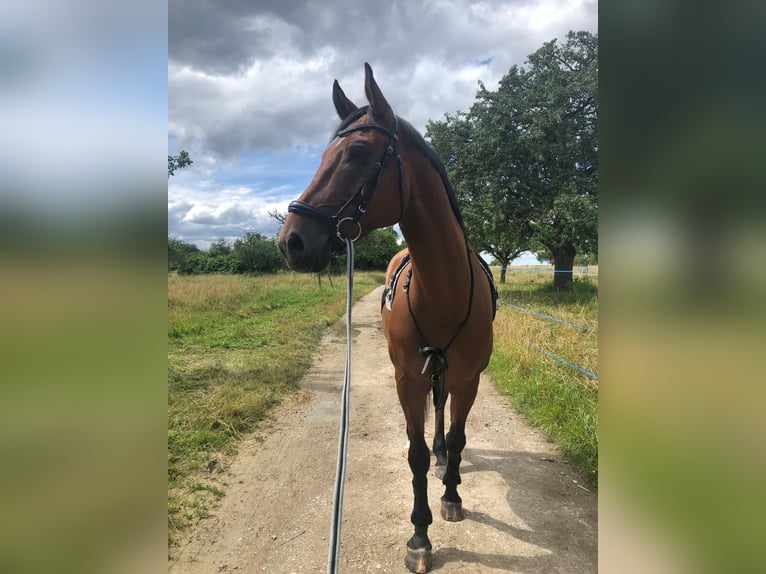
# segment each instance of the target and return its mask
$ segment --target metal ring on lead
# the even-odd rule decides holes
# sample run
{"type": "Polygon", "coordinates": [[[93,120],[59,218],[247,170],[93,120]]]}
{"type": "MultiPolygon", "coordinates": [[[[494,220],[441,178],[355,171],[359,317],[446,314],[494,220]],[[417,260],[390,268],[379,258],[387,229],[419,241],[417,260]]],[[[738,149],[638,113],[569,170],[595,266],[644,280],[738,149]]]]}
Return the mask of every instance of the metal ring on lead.
{"type": "Polygon", "coordinates": [[[350,240],[354,242],[359,239],[362,233],[362,229],[361,225],[358,220],[356,220],[351,217],[347,217],[338,221],[336,228],[336,233],[338,238],[344,240],[347,238],[342,237],[340,229],[342,224],[346,221],[351,221],[357,224],[358,228],[358,232],[356,237],[350,240]]]}

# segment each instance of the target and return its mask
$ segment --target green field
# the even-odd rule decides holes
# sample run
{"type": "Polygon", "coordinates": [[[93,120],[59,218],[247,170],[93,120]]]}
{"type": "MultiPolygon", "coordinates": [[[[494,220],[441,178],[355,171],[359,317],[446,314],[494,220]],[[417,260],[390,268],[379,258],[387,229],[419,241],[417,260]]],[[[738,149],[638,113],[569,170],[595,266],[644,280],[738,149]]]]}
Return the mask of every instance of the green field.
{"type": "MultiPolygon", "coordinates": [[[[345,277],[335,277],[331,286],[325,276],[320,286],[315,275],[289,273],[253,277],[237,275],[168,276],[168,506],[169,540],[172,545],[179,530],[208,514],[212,504],[223,495],[225,469],[241,438],[256,431],[272,407],[298,389],[297,383],[308,368],[322,335],[345,311],[345,277]]],[[[586,333],[500,305],[495,323],[495,348],[488,372],[499,391],[509,395],[516,409],[560,447],[574,467],[587,476],[594,487],[597,483],[597,382],[553,360],[525,342],[531,341],[550,352],[597,374],[597,333],[586,333]]],[[[507,283],[499,286],[500,299],[597,330],[598,300],[596,278],[575,281],[575,290],[561,295],[550,290],[551,274],[508,272],[507,283]]],[[[355,274],[354,300],[383,283],[384,273],[360,272],[355,274]]]]}

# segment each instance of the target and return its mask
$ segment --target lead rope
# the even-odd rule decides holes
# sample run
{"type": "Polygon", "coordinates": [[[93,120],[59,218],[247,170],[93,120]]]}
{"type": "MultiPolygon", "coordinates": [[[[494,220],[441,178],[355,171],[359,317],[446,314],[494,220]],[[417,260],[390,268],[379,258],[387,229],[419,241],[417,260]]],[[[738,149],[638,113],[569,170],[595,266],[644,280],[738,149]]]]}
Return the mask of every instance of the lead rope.
{"type": "Polygon", "coordinates": [[[344,382],[341,401],[342,405],[341,412],[338,455],[334,491],[327,573],[332,574],[338,574],[338,561],[340,550],[343,492],[345,479],[346,457],[349,428],[349,394],[351,371],[351,365],[352,301],[354,261],[354,253],[353,240],[345,239],[347,247],[347,309],[346,318],[347,354],[346,358],[344,382]]]}

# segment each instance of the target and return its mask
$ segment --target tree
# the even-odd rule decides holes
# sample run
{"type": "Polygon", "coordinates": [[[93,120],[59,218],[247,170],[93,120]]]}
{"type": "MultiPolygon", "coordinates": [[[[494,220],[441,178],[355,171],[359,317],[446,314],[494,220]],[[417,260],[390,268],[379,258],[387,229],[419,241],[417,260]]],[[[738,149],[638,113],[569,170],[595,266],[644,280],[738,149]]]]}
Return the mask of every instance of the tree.
{"type": "Polygon", "coordinates": [[[564,44],[559,46],[554,39],[529,57],[527,102],[529,134],[526,139],[539,158],[541,188],[540,203],[536,218],[530,222],[534,230],[534,239],[551,253],[554,265],[554,289],[571,289],[574,258],[578,251],[597,253],[598,219],[598,145],[597,121],[598,111],[598,38],[586,32],[570,32],[564,44]]]}
{"type": "Polygon", "coordinates": [[[224,238],[220,238],[219,240],[214,243],[209,247],[208,252],[211,256],[216,257],[222,257],[229,256],[232,250],[231,246],[226,242],[224,238]]]}
{"type": "Polygon", "coordinates": [[[574,257],[578,251],[597,253],[598,167],[597,108],[598,39],[588,32],[570,32],[562,46],[553,40],[528,57],[526,68],[515,66],[502,78],[496,91],[487,90],[482,83],[470,112],[449,116],[442,122],[429,122],[427,134],[444,161],[461,203],[469,236],[478,249],[491,253],[500,263],[526,250],[546,249],[555,268],[553,287],[560,290],[571,288],[574,257]]]}
{"type": "Polygon", "coordinates": [[[168,271],[175,271],[180,269],[183,265],[185,260],[192,254],[200,251],[197,246],[183,241],[174,237],[168,236],[168,271]]]}
{"type": "Polygon", "coordinates": [[[222,237],[208,248],[207,255],[207,259],[205,268],[207,273],[232,273],[236,272],[236,261],[232,254],[232,247],[222,237]]]}
{"type": "Polygon", "coordinates": [[[182,150],[177,156],[172,156],[168,155],[168,177],[175,175],[175,171],[191,165],[193,162],[188,153],[188,152],[182,150]]]}
{"type": "Polygon", "coordinates": [[[273,273],[284,268],[284,260],[274,239],[269,239],[257,232],[246,232],[245,237],[234,241],[231,253],[235,273],[273,273]]]}
{"type": "Polygon", "coordinates": [[[389,227],[388,228],[376,229],[355,244],[354,257],[355,268],[361,270],[386,270],[390,260],[401,248],[398,243],[398,238],[393,228],[389,227]]]}

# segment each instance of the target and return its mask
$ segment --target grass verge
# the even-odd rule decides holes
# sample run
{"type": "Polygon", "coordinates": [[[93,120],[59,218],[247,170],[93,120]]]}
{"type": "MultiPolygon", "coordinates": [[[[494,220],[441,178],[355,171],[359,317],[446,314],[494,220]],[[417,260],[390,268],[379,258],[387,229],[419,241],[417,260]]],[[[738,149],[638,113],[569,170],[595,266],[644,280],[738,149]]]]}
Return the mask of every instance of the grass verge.
{"type": "MultiPolygon", "coordinates": [[[[509,397],[514,407],[530,424],[543,430],[547,439],[555,443],[576,470],[583,474],[592,488],[598,486],[598,382],[570,367],[554,360],[529,344],[535,344],[553,354],[593,373],[598,373],[598,332],[584,332],[573,327],[500,305],[495,322],[495,346],[488,373],[498,390],[509,397]]],[[[497,284],[501,300],[598,331],[598,298],[597,279],[575,280],[573,292],[555,293],[551,286],[551,275],[547,273],[531,273],[508,271],[506,284],[497,284]]]]}
{"type": "MultiPolygon", "coordinates": [[[[253,277],[230,275],[183,276],[168,275],[168,524],[169,546],[174,546],[179,530],[208,515],[210,507],[224,494],[226,461],[235,453],[238,440],[255,431],[273,406],[298,389],[297,383],[310,366],[312,357],[324,332],[345,313],[345,279],[337,277],[330,286],[326,276],[318,286],[317,276],[286,273],[253,277]]],[[[354,301],[384,282],[384,273],[358,272],[354,280],[354,301]]]]}

